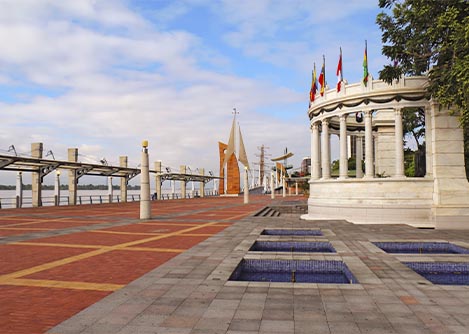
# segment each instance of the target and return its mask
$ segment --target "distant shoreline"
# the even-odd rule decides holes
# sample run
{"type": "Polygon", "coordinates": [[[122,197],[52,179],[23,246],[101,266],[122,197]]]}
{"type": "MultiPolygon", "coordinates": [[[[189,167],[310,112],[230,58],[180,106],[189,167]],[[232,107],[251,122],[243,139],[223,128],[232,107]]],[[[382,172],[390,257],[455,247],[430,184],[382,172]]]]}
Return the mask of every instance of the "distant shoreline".
{"type": "MultiPolygon", "coordinates": [[[[77,188],[79,190],[108,190],[108,185],[97,185],[89,184],[87,185],[78,185],[77,188]]],[[[0,185],[0,190],[15,190],[17,186],[13,185],[0,185]]],[[[54,190],[54,185],[42,185],[41,189],[44,190],[54,190]]],[[[130,190],[140,190],[140,185],[137,185],[133,186],[129,185],[127,189],[130,190]]],[[[32,189],[32,185],[30,184],[24,184],[23,186],[23,190],[30,190],[32,189]]],[[[68,190],[68,185],[64,184],[60,186],[61,191],[62,190],[68,190]]],[[[113,189],[116,190],[120,190],[120,186],[118,185],[113,185],[113,189]]]]}

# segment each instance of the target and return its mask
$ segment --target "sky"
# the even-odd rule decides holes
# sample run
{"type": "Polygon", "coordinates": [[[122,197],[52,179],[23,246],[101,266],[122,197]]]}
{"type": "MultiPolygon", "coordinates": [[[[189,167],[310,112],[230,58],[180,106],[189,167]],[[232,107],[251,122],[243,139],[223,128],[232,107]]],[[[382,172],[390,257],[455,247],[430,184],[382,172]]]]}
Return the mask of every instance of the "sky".
{"type": "MultiPolygon", "coordinates": [[[[368,64],[371,75],[377,79],[379,70],[389,61],[381,54],[381,32],[375,22],[379,9],[376,0],[87,0],[0,0],[0,154],[14,154],[9,148],[13,145],[19,155],[30,156],[31,143],[43,142],[45,155],[51,151],[56,160],[67,160],[67,148],[78,148],[80,162],[98,163],[104,157],[110,165],[118,165],[120,156],[129,156],[129,167],[137,167],[140,162],[142,140],[149,140],[150,163],[161,159],[163,165],[177,172],[181,164],[219,174],[218,141],[228,142],[234,107],[238,111],[237,120],[241,128],[249,161],[255,170],[259,161],[259,147],[265,144],[268,159],[280,156],[286,148],[295,155],[288,162],[299,168],[302,158],[310,155],[310,131],[307,113],[313,63],[319,72],[324,54],[326,62],[326,80],[332,88],[337,81],[336,72],[340,47],[343,53],[343,75],[349,83],[361,81],[363,74],[363,56],[366,39],[368,43],[368,64]]],[[[0,184],[15,184],[15,173],[0,171],[0,184]]],[[[338,158],[338,147],[333,142],[332,158],[338,158]]],[[[47,176],[45,183],[52,183],[52,176],[47,176]]],[[[92,183],[106,183],[95,178],[92,183]]]]}

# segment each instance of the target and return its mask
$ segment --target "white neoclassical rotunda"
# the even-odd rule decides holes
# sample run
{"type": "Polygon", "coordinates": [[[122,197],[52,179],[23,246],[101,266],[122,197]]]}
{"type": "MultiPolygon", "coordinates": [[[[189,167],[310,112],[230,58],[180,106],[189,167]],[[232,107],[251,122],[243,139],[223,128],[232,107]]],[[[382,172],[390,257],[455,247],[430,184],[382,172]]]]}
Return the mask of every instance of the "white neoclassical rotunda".
{"type": "Polygon", "coordinates": [[[415,226],[455,229],[469,229],[469,184],[466,177],[464,161],[463,131],[459,126],[458,117],[429,97],[427,93],[428,77],[406,77],[390,85],[380,80],[368,80],[367,87],[363,83],[345,84],[340,92],[333,89],[327,91],[313,102],[308,111],[311,127],[311,167],[310,192],[308,203],[308,214],[301,217],[308,220],[329,219],[344,219],[353,223],[390,224],[407,224],[415,226]],[[422,177],[406,177],[404,173],[404,150],[402,116],[408,108],[422,108],[425,112],[425,156],[426,174],[422,177]],[[339,177],[331,177],[331,153],[330,137],[335,134],[340,137],[339,177]],[[348,159],[352,143],[356,157],[356,177],[348,177],[348,159]]]}

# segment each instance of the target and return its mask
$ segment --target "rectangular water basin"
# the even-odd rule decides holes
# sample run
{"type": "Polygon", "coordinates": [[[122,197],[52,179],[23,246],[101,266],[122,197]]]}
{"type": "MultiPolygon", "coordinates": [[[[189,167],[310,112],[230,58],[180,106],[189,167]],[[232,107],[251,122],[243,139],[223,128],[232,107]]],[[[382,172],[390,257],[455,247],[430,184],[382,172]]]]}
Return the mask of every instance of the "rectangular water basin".
{"type": "Polygon", "coordinates": [[[295,242],[261,241],[256,241],[249,250],[252,251],[277,252],[312,252],[331,253],[335,253],[336,251],[329,242],[295,242]]]}
{"type": "Polygon", "coordinates": [[[263,235],[286,236],[321,236],[323,235],[321,231],[317,229],[266,229],[260,234],[263,235]]]}
{"type": "Polygon", "coordinates": [[[455,245],[447,242],[374,242],[373,244],[380,248],[384,251],[388,253],[396,253],[419,254],[469,254],[469,250],[455,245]]]}
{"type": "Polygon", "coordinates": [[[433,262],[405,262],[404,264],[431,282],[435,284],[448,285],[469,285],[469,263],[455,263],[433,262]]]}
{"type": "Polygon", "coordinates": [[[359,283],[345,264],[341,261],[299,260],[243,259],[231,275],[230,280],[235,281],[277,282],[320,283],[351,284],[359,283]]]}

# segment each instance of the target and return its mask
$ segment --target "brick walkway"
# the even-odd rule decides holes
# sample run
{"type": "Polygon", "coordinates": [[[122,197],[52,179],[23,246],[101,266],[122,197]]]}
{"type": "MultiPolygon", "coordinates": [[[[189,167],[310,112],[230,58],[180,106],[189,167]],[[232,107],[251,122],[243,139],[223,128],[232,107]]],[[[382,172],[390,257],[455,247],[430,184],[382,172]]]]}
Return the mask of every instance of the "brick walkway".
{"type": "Polygon", "coordinates": [[[254,204],[243,205],[240,198],[217,198],[153,203],[154,219],[142,222],[136,219],[137,207],[133,204],[88,206],[84,207],[0,211],[1,231],[5,236],[0,242],[0,323],[1,333],[99,334],[166,334],[189,334],[310,333],[341,334],[387,333],[392,334],[469,333],[469,286],[440,285],[432,283],[405,266],[402,262],[440,262],[469,263],[469,254],[389,254],[376,247],[372,241],[447,241],[469,249],[469,232],[419,229],[403,225],[356,225],[341,221],[302,221],[295,212],[273,217],[257,217],[250,215],[266,205],[294,205],[301,199],[292,197],[279,198],[273,204],[268,197],[252,197],[254,204]],[[336,260],[345,262],[359,284],[278,283],[229,281],[230,274],[243,259],[287,259],[336,260]],[[338,253],[296,253],[254,252],[248,250],[256,240],[280,240],[329,242],[338,253]],[[265,228],[312,228],[321,230],[324,236],[304,237],[284,237],[260,235],[265,228]]]}
{"type": "Polygon", "coordinates": [[[213,198],[152,202],[152,219],[145,221],[138,220],[139,208],[137,203],[128,203],[78,206],[72,207],[50,207],[23,209],[0,209],[0,329],[1,334],[14,333],[42,333],[106,296],[121,289],[134,280],[231,225],[235,221],[253,213],[271,201],[266,197],[252,197],[250,205],[243,205],[242,198],[213,198]]]}
{"type": "MultiPolygon", "coordinates": [[[[434,285],[404,265],[404,261],[422,261],[469,262],[469,255],[449,254],[388,254],[376,247],[372,241],[394,240],[447,241],[469,248],[469,232],[419,229],[403,225],[355,225],[342,221],[301,221],[298,214],[282,214],[277,217],[261,217],[247,216],[192,248],[177,256],[50,330],[50,334],[89,334],[93,333],[144,334],[215,334],[284,333],[355,334],[374,333],[378,334],[469,333],[469,286],[434,285]],[[330,284],[247,282],[229,281],[230,275],[243,258],[266,259],[303,259],[343,261],[358,280],[360,284],[330,284]],[[280,240],[328,241],[338,253],[292,253],[252,252],[248,249],[257,240],[280,240]],[[315,237],[283,237],[260,235],[267,228],[309,228],[320,229],[324,235],[315,237]]],[[[235,214],[239,208],[225,208],[235,214]]]]}

